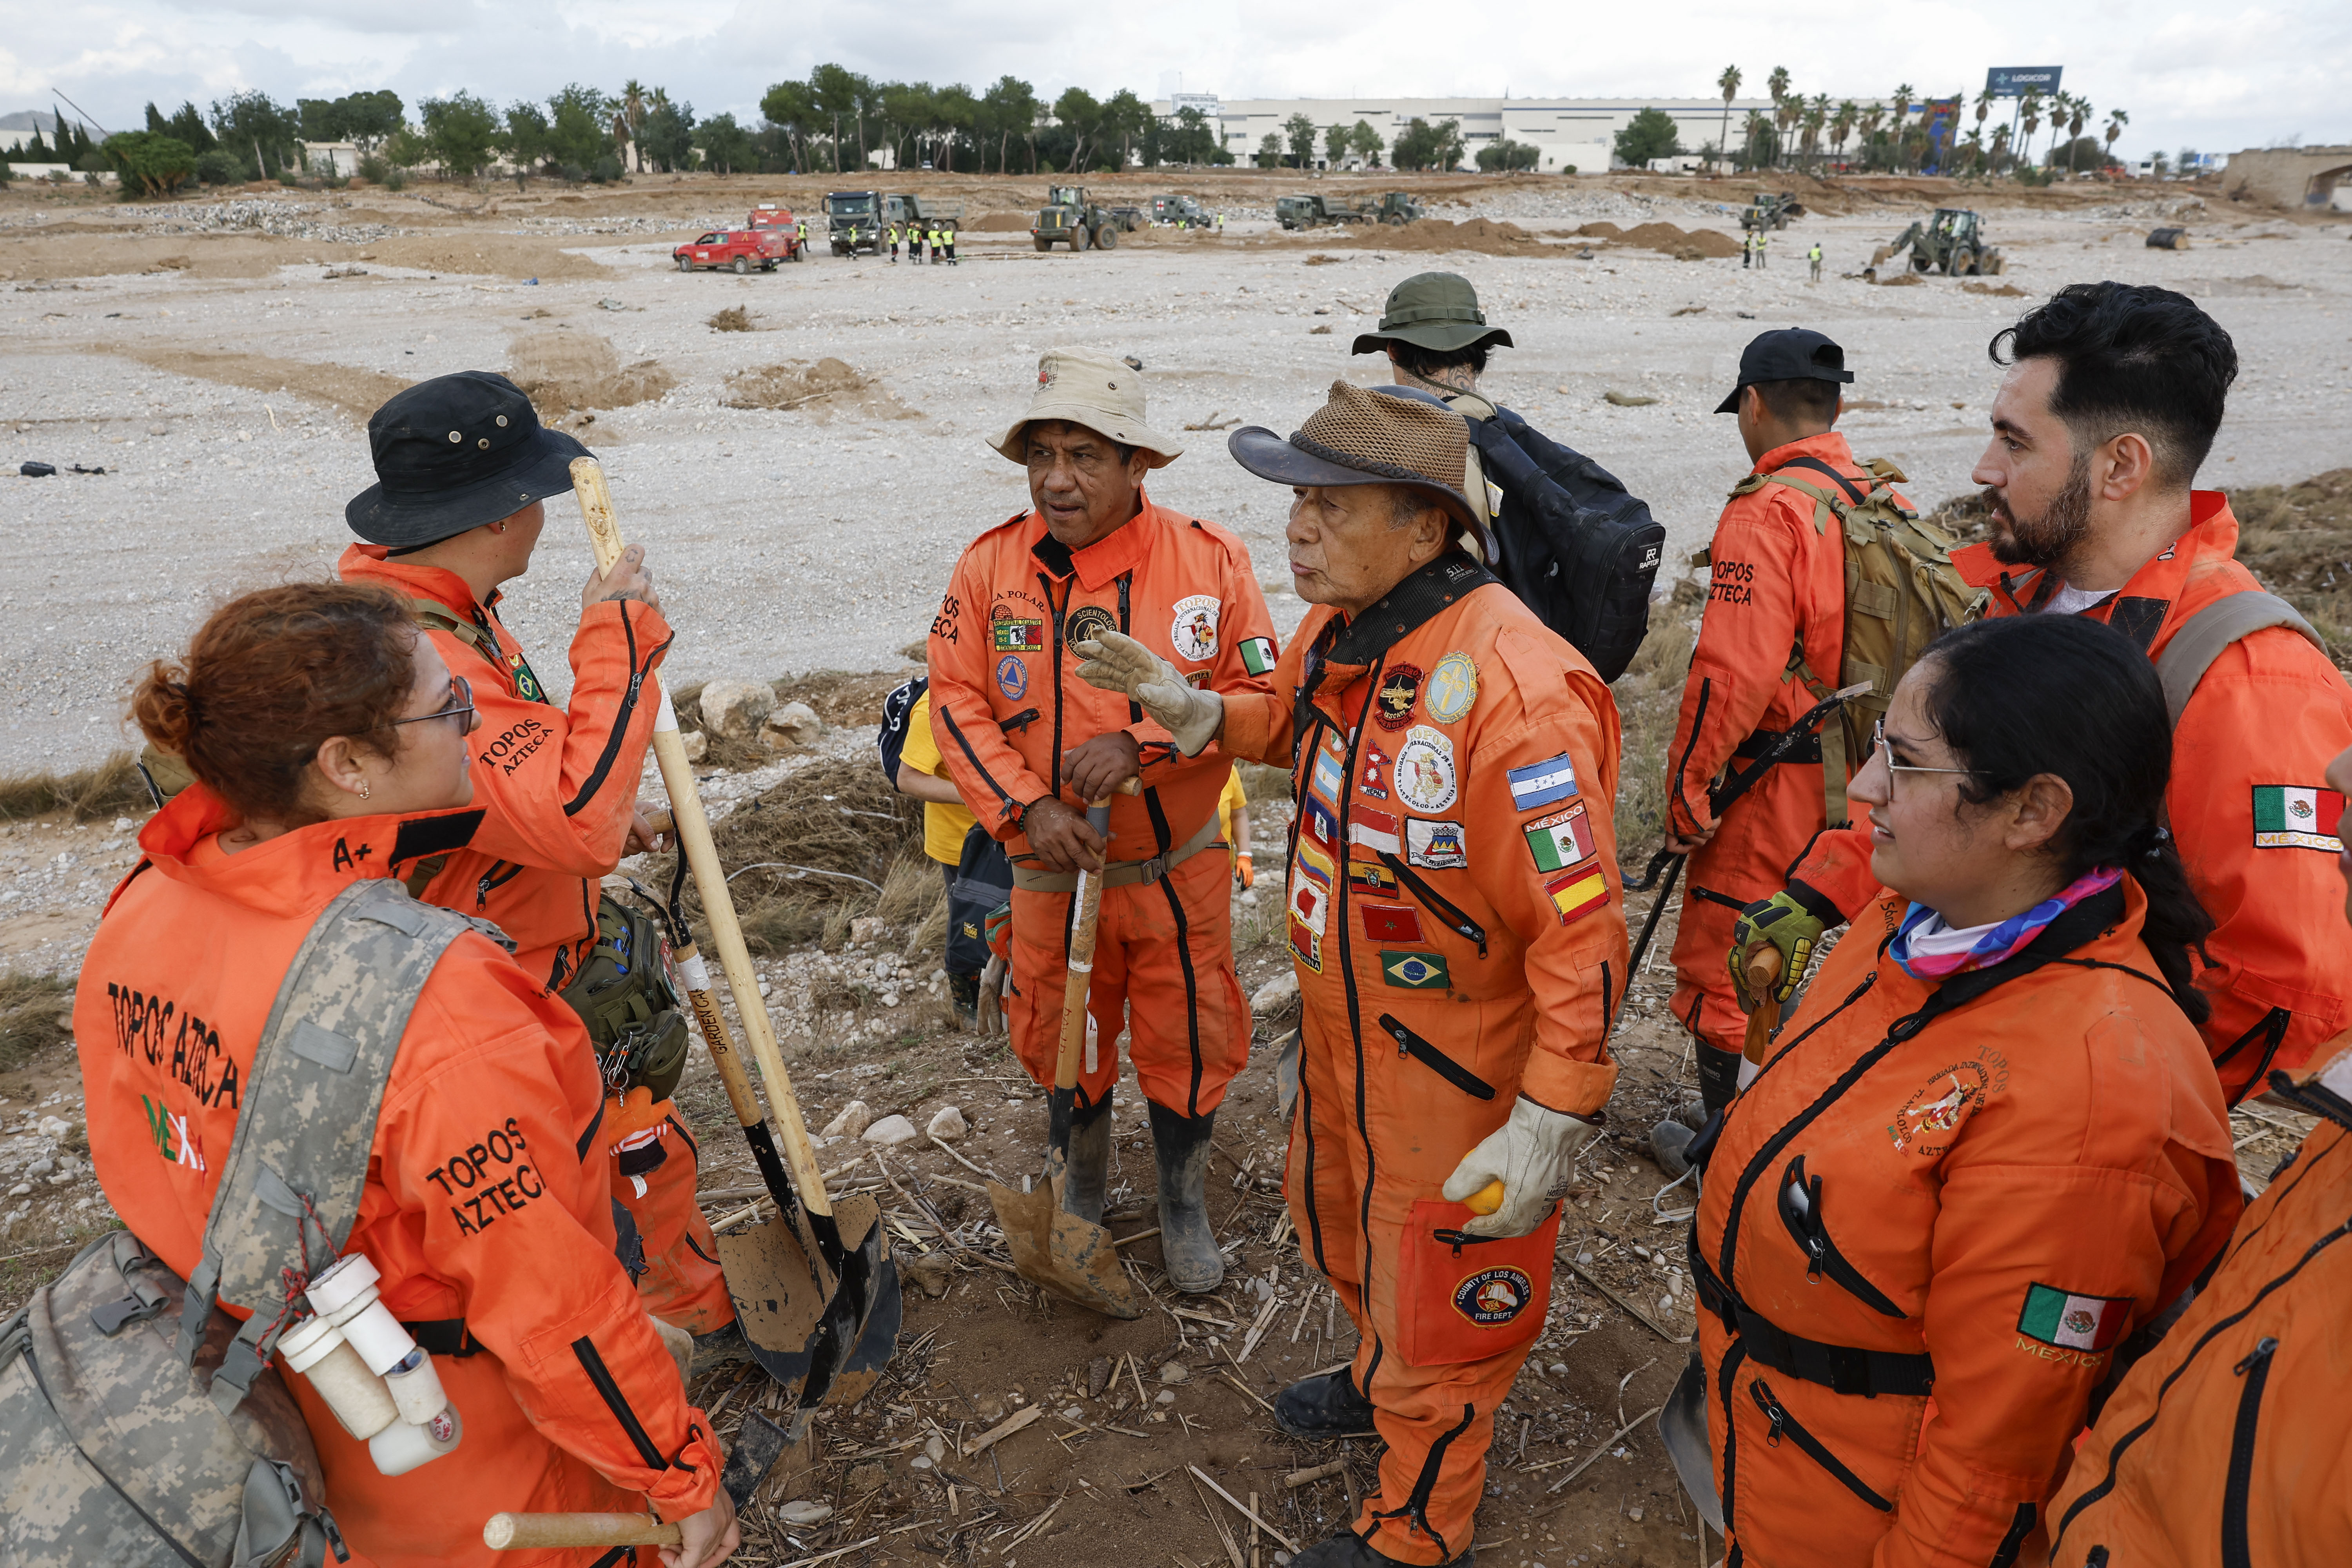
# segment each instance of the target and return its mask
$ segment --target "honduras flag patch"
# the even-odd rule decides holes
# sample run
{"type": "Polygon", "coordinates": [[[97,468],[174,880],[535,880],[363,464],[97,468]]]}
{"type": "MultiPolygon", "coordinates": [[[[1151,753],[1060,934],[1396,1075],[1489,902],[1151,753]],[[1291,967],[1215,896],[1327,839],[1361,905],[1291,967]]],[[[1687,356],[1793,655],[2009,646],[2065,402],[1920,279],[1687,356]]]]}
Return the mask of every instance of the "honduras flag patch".
{"type": "Polygon", "coordinates": [[[1579,787],[1570,757],[1564,752],[1553,758],[1507,771],[1514,807],[1521,812],[1536,809],[1578,795],[1579,787]]]}

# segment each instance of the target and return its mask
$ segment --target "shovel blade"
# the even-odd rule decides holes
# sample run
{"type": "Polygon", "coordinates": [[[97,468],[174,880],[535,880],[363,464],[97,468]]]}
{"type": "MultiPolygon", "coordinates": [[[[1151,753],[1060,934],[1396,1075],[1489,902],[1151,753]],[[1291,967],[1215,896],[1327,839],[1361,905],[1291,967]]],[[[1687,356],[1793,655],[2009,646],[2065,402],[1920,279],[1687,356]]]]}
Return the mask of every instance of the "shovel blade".
{"type": "Polygon", "coordinates": [[[809,1239],[782,1215],[730,1228],[716,1237],[721,1264],[740,1327],[757,1363],[795,1400],[814,1369],[832,1279],[819,1265],[809,1239]]]}
{"type": "Polygon", "coordinates": [[[1703,1362],[1694,1350],[1659,1418],[1660,1433],[1682,1484],[1704,1521],[1721,1534],[1725,1531],[1721,1502],[1715,1488],[1703,1362]]]}
{"type": "Polygon", "coordinates": [[[854,1405],[874,1388],[896,1349],[903,1321],[903,1298],[895,1259],[886,1256],[873,1277],[872,1308],[863,1331],[825,1394],[824,1403],[832,1405],[854,1405]]]}
{"type": "Polygon", "coordinates": [[[854,1194],[835,1205],[835,1215],[845,1251],[842,1271],[844,1331],[840,1337],[844,1350],[829,1384],[822,1390],[822,1403],[830,1405],[855,1405],[873,1387],[895,1350],[903,1318],[903,1297],[878,1205],[869,1196],[854,1194]]]}
{"type": "Polygon", "coordinates": [[[1057,1198],[1056,1184],[1048,1179],[1025,1194],[992,1181],[988,1191],[1015,1269],[1023,1278],[1073,1302],[1108,1316],[1132,1320],[1143,1312],[1120,1263],[1108,1229],[1063,1210],[1057,1198]]]}
{"type": "Polygon", "coordinates": [[[721,1486],[739,1511],[743,1509],[786,1448],[795,1441],[795,1435],[760,1413],[748,1414],[736,1437],[722,1471],[721,1486]]]}

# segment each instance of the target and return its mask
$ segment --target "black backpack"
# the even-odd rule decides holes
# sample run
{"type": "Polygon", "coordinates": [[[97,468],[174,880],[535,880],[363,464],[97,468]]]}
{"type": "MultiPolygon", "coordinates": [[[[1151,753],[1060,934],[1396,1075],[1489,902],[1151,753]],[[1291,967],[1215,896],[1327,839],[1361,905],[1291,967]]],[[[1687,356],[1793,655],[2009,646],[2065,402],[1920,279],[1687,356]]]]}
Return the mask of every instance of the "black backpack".
{"type": "Polygon", "coordinates": [[[908,730],[910,713],[928,690],[928,675],[914,676],[891,691],[885,700],[882,721],[877,731],[876,744],[883,764],[886,779],[894,788],[908,730]]]}
{"type": "Polygon", "coordinates": [[[1645,635],[1651,594],[1663,556],[1666,531],[1620,481],[1589,458],[1549,439],[1511,411],[1496,407],[1490,418],[1478,413],[1484,400],[1472,396],[1448,400],[1467,420],[1487,479],[1503,497],[1493,523],[1498,548],[1495,573],[1538,616],[1586,657],[1605,680],[1613,681],[1628,668],[1645,635]]]}

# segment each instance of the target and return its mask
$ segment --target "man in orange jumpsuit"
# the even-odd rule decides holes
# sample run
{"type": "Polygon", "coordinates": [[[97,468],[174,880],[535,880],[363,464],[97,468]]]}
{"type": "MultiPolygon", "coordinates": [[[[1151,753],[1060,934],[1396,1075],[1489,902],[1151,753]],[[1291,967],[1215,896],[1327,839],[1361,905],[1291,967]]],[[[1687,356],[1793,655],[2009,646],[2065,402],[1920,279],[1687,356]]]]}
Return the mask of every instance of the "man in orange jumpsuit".
{"type": "MultiPolygon", "coordinates": [[[[2086,614],[2127,632],[2166,672],[2168,649],[2200,611],[2261,586],[2233,557],[2239,529],[2224,494],[2190,488],[2221,424],[2238,360],[2228,332],[2184,296],[2163,289],[2105,282],[2066,287],[1992,341],[1995,361],[2011,365],[1992,406],[1993,437],[1973,474],[1992,510],[1992,540],[1953,552],[1966,580],[1990,591],[1990,615],[2086,614]]],[[[2273,1068],[2296,1068],[2346,1024],[2352,933],[2335,915],[2338,843],[2323,816],[2326,768],[2352,741],[2352,691],[2306,628],[2283,616],[2221,647],[2192,687],[2167,679],[2176,720],[2168,818],[2197,895],[2215,921],[2198,983],[2213,1005],[2202,1033],[2231,1103],[2262,1087],[2273,1068]]],[[[1782,951],[1785,1000],[1822,931],[1864,907],[1875,894],[1866,833],[1850,828],[1823,834],[1773,897],[1751,905],[1735,925],[1730,963],[1761,941],[1782,951]]]]}
{"type": "MultiPolygon", "coordinates": [[[[350,546],[338,567],[347,581],[376,583],[405,597],[452,672],[469,682],[482,722],[475,732],[477,801],[488,813],[469,846],[424,863],[409,878],[416,897],[494,922],[516,943],[518,963],[551,991],[562,991],[598,942],[599,882],[626,852],[655,847],[635,805],[656,710],[643,690],[675,637],[659,607],[641,546],[630,546],[608,574],[591,573],[570,651],[573,683],[567,705],[557,707],[498,611],[500,584],[524,574],[545,522],[542,500],[570,491],[569,461],[588,452],[575,438],[542,428],[529,398],[501,375],[468,371],[427,381],[394,396],[370,420],[370,439],[380,481],[347,504],[347,523],[365,542],[350,546]]],[[[615,1088],[595,1137],[613,1166],[613,1191],[643,1241],[646,1308],[700,1338],[725,1331],[707,1351],[730,1355],[740,1339],[713,1237],[696,1204],[696,1148],[669,1099],[615,1088]]]]}
{"type": "Polygon", "coordinates": [[[1304,1001],[1300,1083],[1286,1176],[1301,1247],[1343,1301],[1361,1337],[1351,1368],[1292,1384],[1276,1403],[1276,1423],[1310,1439],[1376,1432],[1386,1440],[1379,1487],[1349,1530],[1301,1553],[1300,1568],[1468,1563],[1495,1415],[1545,1319],[1559,1220],[1557,1201],[1616,1079],[1604,1042],[1624,986],[1627,944],[1612,818],[1621,737],[1611,692],[1589,664],[1457,544],[1485,529],[1464,483],[1468,437],[1464,418],[1419,391],[1339,384],[1287,443],[1260,427],[1235,432],[1229,446],[1244,468],[1295,489],[1287,534],[1297,592],[1314,605],[1276,670],[1272,693],[1201,691],[1135,642],[1103,637],[1086,673],[1131,694],[1184,748],[1292,764],[1298,817],[1286,879],[1289,936],[1304,1001]]]}
{"type": "Polygon", "coordinates": [[[1275,660],[1269,616],[1244,545],[1227,531],[1154,504],[1141,481],[1182,449],[1147,426],[1141,373],[1125,361],[1073,350],[1045,354],[1032,406],[994,447],[1027,468],[1034,509],[982,533],[958,562],[928,645],[934,735],[958,793],[1009,852],[1014,868],[1008,1019],[1013,1050],[1041,1086],[1054,1079],[1076,870],[1106,864],[1089,1005],[1095,1022],[1068,1126],[1049,1132],[1067,1151],[1071,1211],[1098,1220],[1108,1167],[1117,1040],[1125,1028],[1156,1142],[1162,1253],[1177,1289],[1210,1291],[1223,1273],[1202,1190],[1215,1110],[1247,1055],[1252,1023],[1234,971],[1226,848],[1215,809],[1231,762],[1221,755],[1180,756],[1165,731],[1131,703],[1078,682],[1068,648],[1107,627],[1139,637],[1210,689],[1263,693],[1275,660]],[[1108,845],[1086,822],[1086,806],[1139,775],[1140,794],[1113,798],[1108,845]]]}
{"type": "MultiPolygon", "coordinates": [[[[1796,858],[1831,819],[1842,822],[1846,759],[1837,759],[1838,810],[1829,813],[1819,733],[1759,779],[1718,819],[1709,805],[1709,785],[1727,771],[1744,769],[1819,700],[1796,666],[1835,677],[1842,665],[1845,596],[1843,532],[1815,526],[1822,510],[1810,494],[1759,477],[1779,473],[1836,495],[1843,479],[1854,494],[1874,482],[1832,427],[1842,406],[1840,386],[1853,380],[1840,346],[1815,331],[1787,329],[1760,334],[1745,349],[1736,388],[1716,412],[1734,414],[1753,468],[1725,507],[1713,539],[1708,595],[1667,761],[1668,847],[1692,857],[1673,955],[1677,979],[1672,1011],[1695,1036],[1700,1090],[1709,1111],[1727,1102],[1734,1092],[1746,1019],[1721,959],[1739,909],[1778,889],[1796,858]]],[[[1690,1129],[1670,1121],[1654,1134],[1668,1158],[1690,1129]]]]}

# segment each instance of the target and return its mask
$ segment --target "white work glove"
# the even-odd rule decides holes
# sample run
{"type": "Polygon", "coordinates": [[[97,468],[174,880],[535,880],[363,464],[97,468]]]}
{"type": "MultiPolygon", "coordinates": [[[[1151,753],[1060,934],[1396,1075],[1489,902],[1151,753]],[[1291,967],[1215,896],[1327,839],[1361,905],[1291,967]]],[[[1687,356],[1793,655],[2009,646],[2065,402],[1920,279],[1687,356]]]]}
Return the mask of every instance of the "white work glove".
{"type": "Polygon", "coordinates": [[[1553,1111],[1523,1097],[1517,1100],[1508,1121],[1467,1153],[1444,1184],[1442,1194],[1449,1202],[1465,1203],[1498,1178],[1505,1185],[1501,1205],[1495,1212],[1471,1219],[1462,1228],[1468,1234],[1496,1238],[1526,1236],[1539,1225],[1567,1189],[1570,1171],[1578,1152],[1598,1130],[1595,1123],[1570,1114],[1553,1111]]]}
{"type": "Polygon", "coordinates": [[[1147,715],[1168,731],[1185,757],[1196,756],[1215,739],[1224,721],[1220,695],[1192,687],[1171,663],[1135,639],[1108,628],[1090,640],[1071,645],[1083,660],[1076,670],[1079,678],[1098,689],[1122,694],[1141,706],[1147,715]]]}

